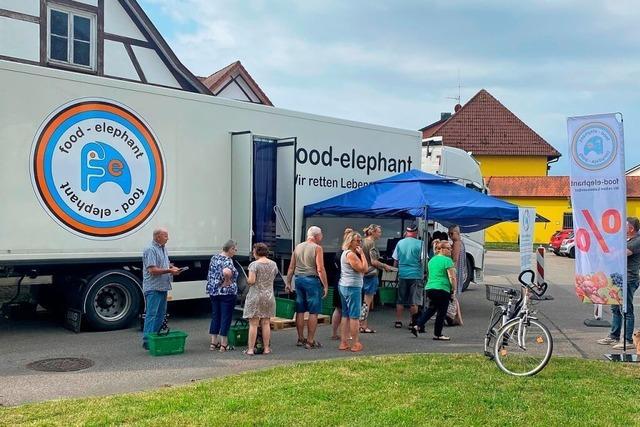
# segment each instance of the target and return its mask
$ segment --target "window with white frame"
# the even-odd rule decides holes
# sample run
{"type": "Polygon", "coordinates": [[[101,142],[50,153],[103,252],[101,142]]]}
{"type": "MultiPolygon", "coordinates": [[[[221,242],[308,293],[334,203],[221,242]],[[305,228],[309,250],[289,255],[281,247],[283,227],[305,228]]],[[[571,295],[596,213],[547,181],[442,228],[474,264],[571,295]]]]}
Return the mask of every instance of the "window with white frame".
{"type": "Polygon", "coordinates": [[[48,8],[48,40],[47,49],[49,62],[75,66],[81,68],[95,70],[96,66],[96,15],[87,12],[74,10],[55,5],[48,8]]]}

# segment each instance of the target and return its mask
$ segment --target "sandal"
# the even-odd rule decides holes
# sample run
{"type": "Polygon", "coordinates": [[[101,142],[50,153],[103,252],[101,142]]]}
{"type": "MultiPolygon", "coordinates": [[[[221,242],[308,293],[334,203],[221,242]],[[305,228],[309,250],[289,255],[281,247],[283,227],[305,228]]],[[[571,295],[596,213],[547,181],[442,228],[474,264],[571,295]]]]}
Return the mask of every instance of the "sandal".
{"type": "Polygon", "coordinates": [[[243,354],[249,356],[255,356],[255,352],[249,352],[249,350],[247,349],[242,351],[243,354]]]}
{"type": "Polygon", "coordinates": [[[362,351],[364,347],[362,344],[362,343],[359,342],[355,344],[350,348],[351,353],[352,352],[358,352],[362,351]]]}
{"type": "Polygon", "coordinates": [[[209,348],[211,352],[212,351],[215,351],[219,349],[220,348],[220,344],[218,343],[211,343],[209,348]]]}
{"type": "Polygon", "coordinates": [[[403,323],[400,321],[396,321],[394,324],[394,328],[398,328],[398,329],[403,327],[403,323]]]}
{"type": "Polygon", "coordinates": [[[308,349],[317,349],[322,347],[322,345],[316,340],[312,342],[308,342],[308,340],[305,344],[305,348],[308,349]]]}
{"type": "Polygon", "coordinates": [[[265,348],[262,354],[265,355],[271,354],[272,352],[270,348],[265,348]]]}
{"type": "Polygon", "coordinates": [[[296,345],[296,346],[301,347],[306,345],[307,344],[307,340],[304,338],[298,338],[296,345]]]}
{"type": "Polygon", "coordinates": [[[376,331],[367,327],[368,328],[360,328],[360,333],[367,334],[377,333],[376,332],[376,331]]]}
{"type": "Polygon", "coordinates": [[[219,352],[224,352],[228,351],[228,345],[221,345],[220,343],[219,348],[219,352]]]}
{"type": "Polygon", "coordinates": [[[340,350],[345,351],[350,349],[349,345],[346,343],[341,343],[338,348],[340,350]]]}
{"type": "Polygon", "coordinates": [[[435,336],[434,335],[433,340],[446,341],[450,341],[451,339],[450,337],[442,335],[443,336],[435,336]]]}

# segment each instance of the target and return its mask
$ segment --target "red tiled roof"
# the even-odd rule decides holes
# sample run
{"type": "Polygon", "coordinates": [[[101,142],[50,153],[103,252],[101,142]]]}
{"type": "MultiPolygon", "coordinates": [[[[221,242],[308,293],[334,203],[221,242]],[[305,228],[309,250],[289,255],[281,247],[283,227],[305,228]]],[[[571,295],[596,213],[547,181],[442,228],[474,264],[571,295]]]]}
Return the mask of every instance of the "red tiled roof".
{"type": "Polygon", "coordinates": [[[221,85],[225,82],[226,78],[233,74],[240,75],[245,81],[256,95],[263,105],[274,106],[270,100],[243,66],[240,61],[236,61],[221,69],[207,77],[199,77],[202,82],[212,93],[216,94],[221,85]]]}
{"type": "MultiPolygon", "coordinates": [[[[569,176],[493,176],[486,178],[486,184],[489,189],[489,194],[499,197],[570,197],[569,176]]],[[[627,176],[627,197],[634,198],[640,198],[640,176],[627,176]]]]}
{"type": "Polygon", "coordinates": [[[422,137],[425,138],[429,138],[433,136],[433,134],[450,118],[445,118],[447,119],[442,119],[438,121],[426,126],[418,130],[422,132],[422,137]]]}
{"type": "Polygon", "coordinates": [[[490,94],[486,90],[482,89],[448,120],[436,122],[423,128],[423,138],[442,136],[444,145],[459,148],[477,155],[534,156],[547,156],[549,160],[560,157],[560,153],[490,94]]]}

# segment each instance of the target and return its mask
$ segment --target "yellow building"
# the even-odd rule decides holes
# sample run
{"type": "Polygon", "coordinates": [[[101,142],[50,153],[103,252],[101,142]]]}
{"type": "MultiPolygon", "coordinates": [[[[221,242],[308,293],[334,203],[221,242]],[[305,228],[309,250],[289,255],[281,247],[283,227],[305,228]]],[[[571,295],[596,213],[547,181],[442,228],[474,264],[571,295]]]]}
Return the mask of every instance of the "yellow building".
{"type": "MultiPolygon", "coordinates": [[[[543,244],[547,244],[555,231],[573,227],[572,210],[570,199],[569,178],[564,176],[531,177],[513,176],[494,176],[487,179],[490,194],[520,206],[530,206],[536,208],[536,212],[551,221],[547,223],[536,223],[535,227],[534,242],[543,244]]],[[[518,223],[503,223],[486,229],[486,237],[487,242],[518,242],[518,223]]],[[[633,216],[640,217],[640,176],[627,176],[627,216],[633,216]]]]}

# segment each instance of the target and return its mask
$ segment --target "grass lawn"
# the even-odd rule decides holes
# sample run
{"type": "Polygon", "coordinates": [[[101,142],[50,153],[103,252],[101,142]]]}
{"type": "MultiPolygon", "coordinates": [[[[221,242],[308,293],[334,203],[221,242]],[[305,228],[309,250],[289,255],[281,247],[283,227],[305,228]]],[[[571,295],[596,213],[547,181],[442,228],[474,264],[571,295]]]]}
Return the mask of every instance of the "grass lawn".
{"type": "MultiPolygon", "coordinates": [[[[506,251],[519,252],[519,243],[503,242],[485,242],[485,250],[491,250],[506,251]]],[[[547,246],[543,243],[534,243],[533,245],[534,251],[540,246],[547,246]]]]}
{"type": "Polygon", "coordinates": [[[439,355],[375,356],[292,365],[149,392],[78,400],[66,400],[9,408],[0,408],[0,425],[177,425],[359,425],[368,426],[391,425],[483,425],[536,425],[637,425],[640,412],[640,371],[637,366],[555,357],[540,374],[531,378],[514,378],[502,374],[494,364],[477,355],[439,355]]]}

